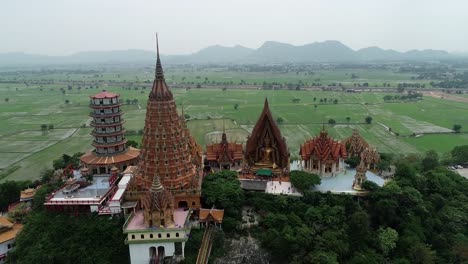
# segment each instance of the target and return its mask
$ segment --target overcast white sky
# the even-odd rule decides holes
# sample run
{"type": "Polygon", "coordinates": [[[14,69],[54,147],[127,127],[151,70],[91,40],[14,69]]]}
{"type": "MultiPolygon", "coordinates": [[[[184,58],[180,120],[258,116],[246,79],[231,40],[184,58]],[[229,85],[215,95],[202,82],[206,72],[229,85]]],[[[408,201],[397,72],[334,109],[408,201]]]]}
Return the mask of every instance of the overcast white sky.
{"type": "Polygon", "coordinates": [[[318,41],[338,40],[354,49],[372,46],[376,46],[404,51],[412,49],[442,49],[450,51],[468,51],[468,0],[280,0],[96,0],[9,0],[0,2],[0,52],[21,52],[55,55],[65,55],[80,51],[97,50],[141,49],[149,50],[154,48],[154,32],[159,32],[161,54],[183,54],[195,52],[202,48],[216,44],[231,46],[238,44],[252,48],[257,48],[266,41],[271,40],[299,45],[318,41]]]}

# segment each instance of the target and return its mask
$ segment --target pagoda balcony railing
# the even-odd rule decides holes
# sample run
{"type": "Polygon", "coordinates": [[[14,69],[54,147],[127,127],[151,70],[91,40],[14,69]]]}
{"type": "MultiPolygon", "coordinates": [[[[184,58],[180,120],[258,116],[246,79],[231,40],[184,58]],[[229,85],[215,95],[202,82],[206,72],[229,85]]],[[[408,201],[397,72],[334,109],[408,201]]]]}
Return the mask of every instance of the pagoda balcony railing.
{"type": "Polygon", "coordinates": [[[114,126],[121,125],[125,123],[125,120],[121,119],[119,121],[107,122],[101,122],[91,121],[90,124],[92,126],[98,126],[103,127],[114,126]]]}
{"type": "Polygon", "coordinates": [[[110,136],[122,134],[126,133],[126,130],[124,129],[120,129],[122,130],[105,131],[99,131],[93,130],[91,133],[92,136],[110,136]]]}
{"type": "Polygon", "coordinates": [[[93,111],[88,114],[92,117],[99,117],[97,118],[102,117],[100,118],[110,117],[114,116],[123,115],[123,112],[120,110],[116,112],[111,111],[109,112],[99,113],[101,112],[97,113],[93,111]]]}
{"type": "MultiPolygon", "coordinates": [[[[123,139],[118,141],[110,142],[102,142],[94,141],[93,140],[92,145],[98,148],[99,147],[104,147],[102,148],[109,147],[117,146],[125,144],[128,140],[125,138],[123,139]]],[[[109,154],[111,154],[110,152],[109,154]]]]}
{"type": "MultiPolygon", "coordinates": [[[[124,149],[120,151],[108,152],[103,153],[99,152],[96,150],[93,152],[98,156],[103,157],[108,156],[112,156],[120,154],[126,152],[128,148],[124,148],[124,149]]],[[[106,146],[107,148],[107,145],[106,146]]]]}
{"type": "Polygon", "coordinates": [[[102,104],[97,104],[91,103],[90,102],[89,107],[97,109],[98,107],[99,109],[106,108],[118,107],[122,106],[122,102],[119,101],[118,103],[102,104]]]}

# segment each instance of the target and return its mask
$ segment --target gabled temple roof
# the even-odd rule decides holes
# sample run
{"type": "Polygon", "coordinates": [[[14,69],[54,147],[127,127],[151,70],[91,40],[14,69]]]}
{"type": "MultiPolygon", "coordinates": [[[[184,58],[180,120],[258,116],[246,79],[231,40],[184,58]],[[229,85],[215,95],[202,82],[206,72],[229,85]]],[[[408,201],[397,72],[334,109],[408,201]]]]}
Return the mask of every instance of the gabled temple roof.
{"type": "Polygon", "coordinates": [[[222,139],[221,143],[216,143],[206,146],[206,159],[209,161],[217,161],[218,163],[223,162],[232,162],[235,160],[243,160],[243,148],[242,144],[233,143],[229,143],[225,132],[223,132],[222,139]]]}
{"type": "Polygon", "coordinates": [[[319,136],[314,137],[314,138],[307,141],[301,145],[299,154],[300,154],[303,160],[308,160],[312,157],[316,157],[318,160],[323,161],[331,159],[337,161],[341,158],[346,158],[347,156],[345,145],[329,137],[326,131],[323,128],[319,136]]]}
{"type": "Polygon", "coordinates": [[[199,214],[199,219],[202,221],[206,221],[211,219],[218,223],[220,223],[223,221],[224,213],[224,209],[205,209],[201,208],[199,214]]]}
{"type": "Polygon", "coordinates": [[[155,73],[155,78],[153,84],[152,89],[149,96],[150,100],[156,100],[160,101],[169,100],[173,100],[173,96],[171,91],[169,90],[165,81],[163,70],[160,58],[159,52],[159,48],[157,35],[156,34],[157,46],[157,59],[155,73]]]}
{"type": "Polygon", "coordinates": [[[246,143],[246,149],[245,154],[246,160],[250,160],[252,156],[255,157],[255,154],[263,136],[268,132],[273,138],[279,153],[280,160],[280,164],[277,164],[279,167],[284,168],[288,165],[289,153],[285,140],[282,136],[279,128],[276,122],[273,117],[271,112],[269,108],[269,104],[267,98],[266,98],[264,103],[264,107],[246,143]]]}

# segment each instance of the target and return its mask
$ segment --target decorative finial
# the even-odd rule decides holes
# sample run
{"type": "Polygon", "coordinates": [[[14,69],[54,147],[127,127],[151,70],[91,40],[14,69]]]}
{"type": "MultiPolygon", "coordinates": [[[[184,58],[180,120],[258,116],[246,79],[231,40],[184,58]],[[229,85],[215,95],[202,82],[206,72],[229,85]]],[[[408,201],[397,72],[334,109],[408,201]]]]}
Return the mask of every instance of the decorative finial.
{"type": "Polygon", "coordinates": [[[164,78],[164,76],[162,66],[160,59],[159,48],[158,34],[156,32],[156,40],[157,56],[156,67],[155,74],[156,80],[163,80],[164,78]]]}

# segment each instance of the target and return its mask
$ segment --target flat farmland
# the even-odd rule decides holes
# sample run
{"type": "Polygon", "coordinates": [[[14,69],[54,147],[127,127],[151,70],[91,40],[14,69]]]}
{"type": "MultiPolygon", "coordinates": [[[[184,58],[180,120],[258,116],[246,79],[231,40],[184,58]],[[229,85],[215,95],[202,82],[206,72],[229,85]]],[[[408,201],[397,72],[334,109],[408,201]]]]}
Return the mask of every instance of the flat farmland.
{"type": "MultiPolygon", "coordinates": [[[[260,90],[251,89],[178,89],[172,89],[180,115],[184,106],[184,113],[190,116],[187,123],[192,134],[204,148],[207,143],[220,142],[223,126],[230,141],[245,142],[263,107],[265,98],[269,99],[269,105],[275,119],[281,118],[280,127],[290,149],[292,158],[297,158],[300,145],[306,140],[317,135],[323,125],[330,135],[338,139],[343,139],[351,135],[353,129],[358,129],[363,137],[380,151],[400,154],[413,153],[423,153],[431,148],[443,154],[458,145],[468,144],[468,103],[449,101],[445,99],[426,97],[417,102],[397,102],[387,103],[382,100],[385,93],[375,92],[350,93],[335,91],[260,90]],[[456,134],[451,131],[454,124],[461,124],[463,133],[456,134]],[[364,119],[370,115],[373,119],[371,124],[366,124],[364,119]],[[329,118],[335,120],[335,125],[328,125],[329,118]],[[422,135],[412,138],[413,133],[422,135]]],[[[121,94],[126,129],[134,131],[143,130],[149,88],[130,89],[122,86],[104,85],[97,88],[67,89],[58,85],[44,86],[17,84],[0,84],[0,181],[11,180],[34,179],[38,177],[40,170],[51,167],[52,161],[64,153],[71,154],[91,149],[89,97],[103,89],[121,94]],[[53,129],[41,131],[42,124],[53,125],[53,129]],[[61,92],[59,88],[64,88],[66,92],[61,92]],[[127,105],[127,100],[133,101],[127,105]]],[[[127,138],[141,142],[141,136],[135,134],[127,138]]]]}

